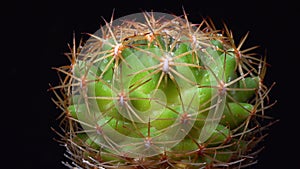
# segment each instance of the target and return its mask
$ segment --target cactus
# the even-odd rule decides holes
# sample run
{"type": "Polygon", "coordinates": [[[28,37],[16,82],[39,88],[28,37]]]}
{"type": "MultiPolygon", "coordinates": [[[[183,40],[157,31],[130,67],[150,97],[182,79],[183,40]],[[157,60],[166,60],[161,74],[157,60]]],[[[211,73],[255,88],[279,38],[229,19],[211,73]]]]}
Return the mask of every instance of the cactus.
{"type": "Polygon", "coordinates": [[[62,162],[69,168],[162,168],[242,168],[254,164],[261,147],[260,143],[265,136],[264,132],[273,122],[265,123],[268,118],[265,114],[265,110],[273,105],[269,103],[268,94],[273,85],[268,88],[264,83],[267,64],[265,58],[253,52],[257,46],[242,50],[242,46],[246,40],[248,33],[236,46],[232,33],[225,25],[223,30],[217,30],[210,19],[204,19],[198,24],[193,24],[188,20],[186,12],[182,17],[162,13],[150,12],[144,12],[109,21],[94,34],[86,33],[90,38],[85,42],[81,41],[77,46],[74,38],[73,46],[69,46],[71,52],[66,54],[70,61],[70,65],[54,68],[58,72],[60,85],[49,87],[54,94],[54,102],[63,112],[60,118],[60,141],[67,149],[66,155],[72,162],[62,162]]]}

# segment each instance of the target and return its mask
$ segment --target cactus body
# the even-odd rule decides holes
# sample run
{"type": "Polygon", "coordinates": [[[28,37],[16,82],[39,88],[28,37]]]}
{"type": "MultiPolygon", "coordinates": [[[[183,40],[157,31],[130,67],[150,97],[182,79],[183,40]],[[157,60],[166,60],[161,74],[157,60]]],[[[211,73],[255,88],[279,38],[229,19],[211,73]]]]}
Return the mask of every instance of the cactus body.
{"type": "Polygon", "coordinates": [[[74,42],[71,53],[66,55],[71,59],[71,65],[57,68],[58,72],[64,75],[60,85],[52,88],[57,98],[56,104],[64,111],[62,123],[63,129],[62,140],[67,148],[69,157],[74,163],[63,163],[67,166],[82,168],[224,168],[240,168],[254,163],[257,150],[256,146],[263,137],[261,130],[265,128],[259,125],[259,118],[264,118],[264,110],[268,107],[265,101],[269,90],[263,83],[266,64],[265,60],[246,51],[240,49],[245,39],[236,47],[231,33],[226,26],[223,32],[216,29],[208,20],[204,20],[199,24],[193,24],[189,22],[185,14],[183,18],[166,14],[145,12],[141,14],[137,14],[109,22],[94,34],[89,34],[91,39],[77,47],[74,42]]]}

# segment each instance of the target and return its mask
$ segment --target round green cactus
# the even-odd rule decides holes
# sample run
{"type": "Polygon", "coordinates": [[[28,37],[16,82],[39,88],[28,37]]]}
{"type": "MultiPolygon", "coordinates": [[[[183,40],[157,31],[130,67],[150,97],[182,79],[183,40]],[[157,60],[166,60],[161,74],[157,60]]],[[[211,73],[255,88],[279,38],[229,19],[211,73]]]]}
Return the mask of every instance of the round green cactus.
{"type": "Polygon", "coordinates": [[[225,25],[224,31],[217,30],[209,19],[197,24],[190,23],[185,12],[183,17],[153,12],[149,13],[145,12],[128,16],[109,22],[94,34],[88,34],[90,39],[76,46],[75,39],[71,48],[71,53],[67,54],[72,64],[56,68],[60,75],[60,85],[51,88],[56,97],[55,104],[63,110],[62,130],[61,139],[67,149],[68,156],[73,162],[64,164],[69,167],[88,168],[220,168],[228,167],[239,168],[255,163],[256,152],[260,150],[256,146],[264,136],[261,131],[266,128],[258,122],[265,117],[264,110],[273,105],[265,103],[270,89],[263,84],[267,64],[265,59],[251,52],[255,47],[242,50],[242,46],[247,36],[236,47],[231,33],[225,25]]]}

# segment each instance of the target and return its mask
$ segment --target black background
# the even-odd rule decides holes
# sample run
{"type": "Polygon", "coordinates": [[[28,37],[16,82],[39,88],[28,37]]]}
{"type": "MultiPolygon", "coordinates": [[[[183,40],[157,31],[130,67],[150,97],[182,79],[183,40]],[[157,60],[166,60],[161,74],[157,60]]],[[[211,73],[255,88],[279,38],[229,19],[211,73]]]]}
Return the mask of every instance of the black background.
{"type": "Polygon", "coordinates": [[[298,158],[300,150],[297,138],[299,134],[298,113],[299,89],[297,80],[299,76],[299,30],[297,25],[299,21],[299,7],[288,1],[272,1],[268,3],[261,1],[213,1],[203,0],[199,1],[183,0],[157,1],[159,0],[131,1],[112,0],[104,1],[35,1],[10,1],[6,4],[1,4],[1,77],[2,100],[0,112],[1,130],[1,159],[0,168],[23,168],[57,169],[64,168],[60,161],[66,159],[63,157],[64,149],[52,139],[56,136],[50,128],[57,127],[56,118],[60,112],[50,100],[49,83],[56,84],[58,80],[55,71],[50,68],[68,64],[67,58],[62,55],[68,50],[67,44],[72,42],[73,31],[78,39],[83,36],[82,32],[94,33],[103,22],[102,17],[109,20],[114,9],[116,18],[137,12],[153,10],[159,12],[182,14],[182,7],[184,7],[192,22],[197,23],[203,17],[210,16],[218,26],[224,21],[234,33],[237,41],[249,31],[250,35],[244,47],[249,47],[260,44],[262,53],[266,51],[270,65],[266,79],[266,84],[270,86],[273,82],[277,82],[271,93],[271,101],[277,100],[278,104],[268,111],[269,115],[279,118],[280,122],[271,127],[270,133],[265,140],[266,147],[259,156],[259,163],[251,168],[259,169],[280,168],[300,168],[298,158]]]}

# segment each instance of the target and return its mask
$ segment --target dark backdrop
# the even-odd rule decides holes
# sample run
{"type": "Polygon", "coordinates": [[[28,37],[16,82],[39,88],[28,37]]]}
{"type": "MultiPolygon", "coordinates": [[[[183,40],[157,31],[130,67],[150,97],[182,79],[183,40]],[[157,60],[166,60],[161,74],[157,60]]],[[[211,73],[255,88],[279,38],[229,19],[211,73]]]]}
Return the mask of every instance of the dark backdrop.
{"type": "Polygon", "coordinates": [[[265,140],[265,148],[260,155],[258,165],[251,167],[256,169],[275,168],[300,168],[298,158],[300,151],[298,138],[299,132],[299,123],[297,117],[300,112],[297,108],[299,99],[298,74],[299,63],[297,59],[300,57],[298,21],[300,8],[288,1],[273,1],[269,3],[254,0],[234,2],[230,1],[204,0],[199,1],[183,0],[166,0],[162,1],[154,0],[135,1],[131,0],[124,1],[115,0],[99,1],[56,1],[10,1],[6,4],[1,4],[1,73],[2,102],[1,107],[1,158],[0,168],[49,169],[56,169],[65,168],[60,161],[65,159],[63,155],[64,149],[52,139],[57,136],[51,131],[50,127],[58,127],[55,119],[60,113],[50,99],[50,94],[47,90],[50,83],[56,84],[58,79],[52,67],[68,64],[67,58],[62,55],[68,50],[67,43],[71,43],[74,31],[78,40],[83,32],[94,33],[104,21],[100,18],[110,19],[113,9],[115,9],[115,18],[145,10],[153,10],[159,12],[173,13],[181,15],[183,6],[192,22],[196,22],[209,15],[219,26],[223,20],[232,29],[237,40],[250,31],[249,37],[245,46],[261,45],[261,52],[267,51],[268,61],[271,65],[268,70],[266,82],[269,86],[275,80],[276,84],[270,95],[273,101],[278,99],[278,104],[267,113],[281,121],[270,128],[270,133],[265,140]]]}

